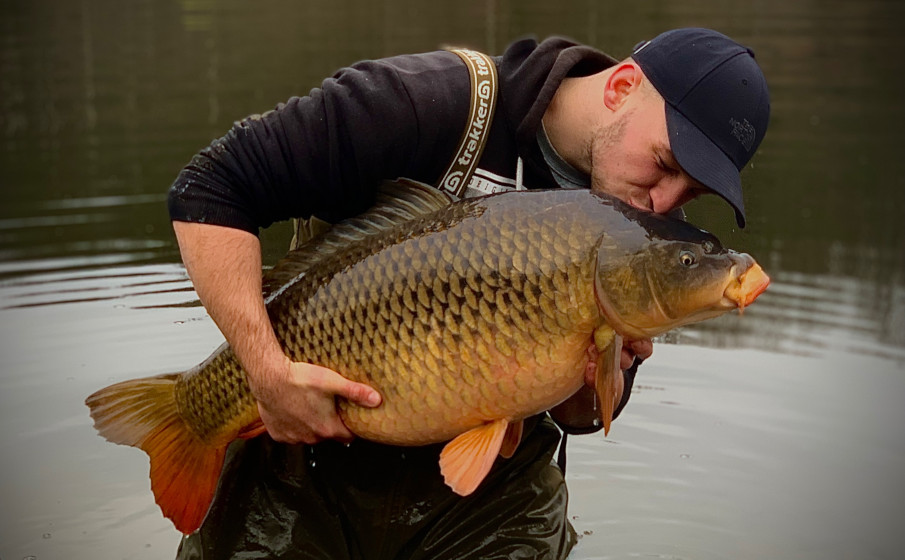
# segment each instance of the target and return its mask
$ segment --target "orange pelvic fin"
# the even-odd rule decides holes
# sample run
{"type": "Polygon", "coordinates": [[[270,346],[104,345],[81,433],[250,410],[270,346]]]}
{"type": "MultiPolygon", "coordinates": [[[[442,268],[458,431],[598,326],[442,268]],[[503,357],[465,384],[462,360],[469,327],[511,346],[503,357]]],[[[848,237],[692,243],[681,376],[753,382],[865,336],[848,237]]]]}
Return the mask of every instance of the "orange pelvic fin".
{"type": "Polygon", "coordinates": [[[267,432],[267,430],[262,421],[259,417],[259,419],[242,429],[237,435],[238,438],[247,439],[251,439],[267,432]]]}
{"type": "Polygon", "coordinates": [[[512,457],[521,441],[525,421],[521,420],[517,422],[509,424],[504,437],[499,454],[503,457],[507,459],[512,457]]]}
{"type": "Polygon", "coordinates": [[[499,419],[468,431],[456,437],[445,446],[440,455],[440,469],[446,484],[456,493],[462,496],[467,496],[473,492],[488,473],[501,449],[509,424],[506,419],[499,419]]]}
{"type": "Polygon", "coordinates": [[[613,333],[612,339],[606,347],[599,350],[597,366],[596,388],[597,396],[601,406],[601,419],[603,423],[605,436],[609,432],[616,407],[621,400],[624,387],[624,380],[620,366],[621,353],[624,339],[620,335],[613,333]]]}
{"type": "Polygon", "coordinates": [[[178,413],[175,397],[175,384],[178,374],[166,375],[122,382],[97,391],[86,399],[95,427],[101,436],[111,442],[140,448],[149,455],[151,487],[154,496],[164,515],[172,521],[178,530],[185,534],[193,533],[202,523],[213,498],[224,459],[226,446],[213,447],[199,440],[187,427],[178,413]]]}

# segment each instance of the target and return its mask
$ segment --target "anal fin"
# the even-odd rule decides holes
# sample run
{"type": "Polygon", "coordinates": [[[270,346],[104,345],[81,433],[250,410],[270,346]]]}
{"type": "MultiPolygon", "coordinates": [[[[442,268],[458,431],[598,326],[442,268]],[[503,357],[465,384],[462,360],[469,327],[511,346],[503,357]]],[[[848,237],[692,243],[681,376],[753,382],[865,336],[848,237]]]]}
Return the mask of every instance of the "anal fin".
{"type": "Polygon", "coordinates": [[[510,423],[504,419],[500,419],[470,430],[456,437],[441,450],[439,465],[445,482],[457,495],[466,496],[473,492],[489,472],[500,451],[510,423]]]}
{"type": "Polygon", "coordinates": [[[504,437],[499,454],[506,459],[511,458],[514,454],[521,440],[524,427],[524,421],[522,420],[509,424],[504,437]]]}

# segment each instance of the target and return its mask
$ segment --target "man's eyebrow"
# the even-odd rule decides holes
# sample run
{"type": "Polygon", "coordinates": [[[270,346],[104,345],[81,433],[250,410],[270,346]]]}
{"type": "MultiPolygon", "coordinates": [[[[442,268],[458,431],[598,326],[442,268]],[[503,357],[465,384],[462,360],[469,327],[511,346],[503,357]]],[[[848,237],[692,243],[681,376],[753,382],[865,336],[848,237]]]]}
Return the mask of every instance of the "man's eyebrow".
{"type": "Polygon", "coordinates": [[[663,159],[665,163],[673,165],[678,167],[678,163],[669,145],[665,143],[661,143],[657,145],[657,150],[659,154],[663,159]]]}
{"type": "Polygon", "coordinates": [[[673,168],[678,171],[682,170],[681,166],[678,163],[670,147],[667,143],[657,143],[654,148],[657,155],[667,167],[673,168]]]}
{"type": "Polygon", "coordinates": [[[667,143],[660,143],[655,145],[655,150],[657,154],[661,159],[664,165],[686,175],[692,180],[693,184],[692,188],[696,193],[697,196],[714,192],[711,189],[701,183],[697,180],[690,176],[678,162],[671,149],[667,143]]]}

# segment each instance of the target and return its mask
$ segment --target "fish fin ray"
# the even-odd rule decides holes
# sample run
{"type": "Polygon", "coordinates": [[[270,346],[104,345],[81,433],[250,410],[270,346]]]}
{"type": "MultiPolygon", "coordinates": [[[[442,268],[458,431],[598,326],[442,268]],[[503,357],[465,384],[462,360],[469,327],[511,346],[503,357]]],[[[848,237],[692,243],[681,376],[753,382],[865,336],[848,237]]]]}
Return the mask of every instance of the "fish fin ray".
{"type": "Polygon", "coordinates": [[[213,447],[204,445],[182,425],[174,423],[155,433],[146,444],[145,449],[150,457],[150,475],[152,492],[165,517],[169,518],[182,534],[190,534],[201,526],[213,500],[225,458],[226,446],[213,447]]]}
{"type": "Polygon", "coordinates": [[[522,437],[524,425],[524,420],[519,420],[518,422],[512,423],[508,426],[499,454],[503,457],[507,459],[512,457],[517,449],[522,437]]]}
{"type": "Polygon", "coordinates": [[[260,418],[251,424],[243,428],[237,435],[238,438],[247,439],[251,439],[267,432],[267,429],[260,418]]]}
{"type": "Polygon", "coordinates": [[[599,352],[598,357],[595,388],[600,406],[601,419],[603,423],[605,436],[608,435],[616,408],[621,400],[624,384],[624,380],[620,366],[621,352],[623,344],[623,337],[615,333],[608,345],[599,352]]]}
{"type": "Polygon", "coordinates": [[[383,182],[378,188],[374,203],[368,210],[361,214],[332,225],[315,218],[305,222],[302,227],[297,228],[292,250],[271,269],[265,273],[262,282],[262,290],[265,299],[271,298],[282,288],[306,273],[319,263],[343,250],[351,243],[389,230],[399,225],[445,207],[454,200],[451,195],[425,184],[405,179],[383,182]]]}
{"type": "Polygon", "coordinates": [[[509,423],[506,419],[500,419],[470,430],[456,437],[443,448],[440,455],[440,469],[446,483],[457,495],[466,496],[472,493],[489,472],[501,448],[509,423]]]}
{"type": "Polygon", "coordinates": [[[200,527],[213,499],[226,451],[226,445],[216,446],[205,444],[190,431],[179,414],[175,398],[175,383],[180,374],[169,374],[118,383],[97,391],[86,399],[94,425],[101,436],[111,442],[140,448],[149,455],[151,487],[156,502],[164,514],[183,534],[188,534],[200,527]]]}

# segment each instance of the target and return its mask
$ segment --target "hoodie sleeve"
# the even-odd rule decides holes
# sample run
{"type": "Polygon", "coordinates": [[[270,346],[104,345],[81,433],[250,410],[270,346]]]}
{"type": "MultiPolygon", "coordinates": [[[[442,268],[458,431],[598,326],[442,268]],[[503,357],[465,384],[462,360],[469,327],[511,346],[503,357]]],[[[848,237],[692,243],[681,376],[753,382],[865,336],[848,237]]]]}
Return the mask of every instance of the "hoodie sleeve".
{"type": "Polygon", "coordinates": [[[470,92],[467,70],[455,54],[440,52],[361,62],[337,73],[304,97],[295,97],[262,115],[254,115],[236,123],[229,132],[195,155],[170,188],[168,202],[171,220],[201,222],[238,228],[257,234],[259,229],[281,220],[314,215],[331,222],[357,213],[369,206],[380,181],[403,176],[433,184],[448,162],[464,128],[470,92]]]}

